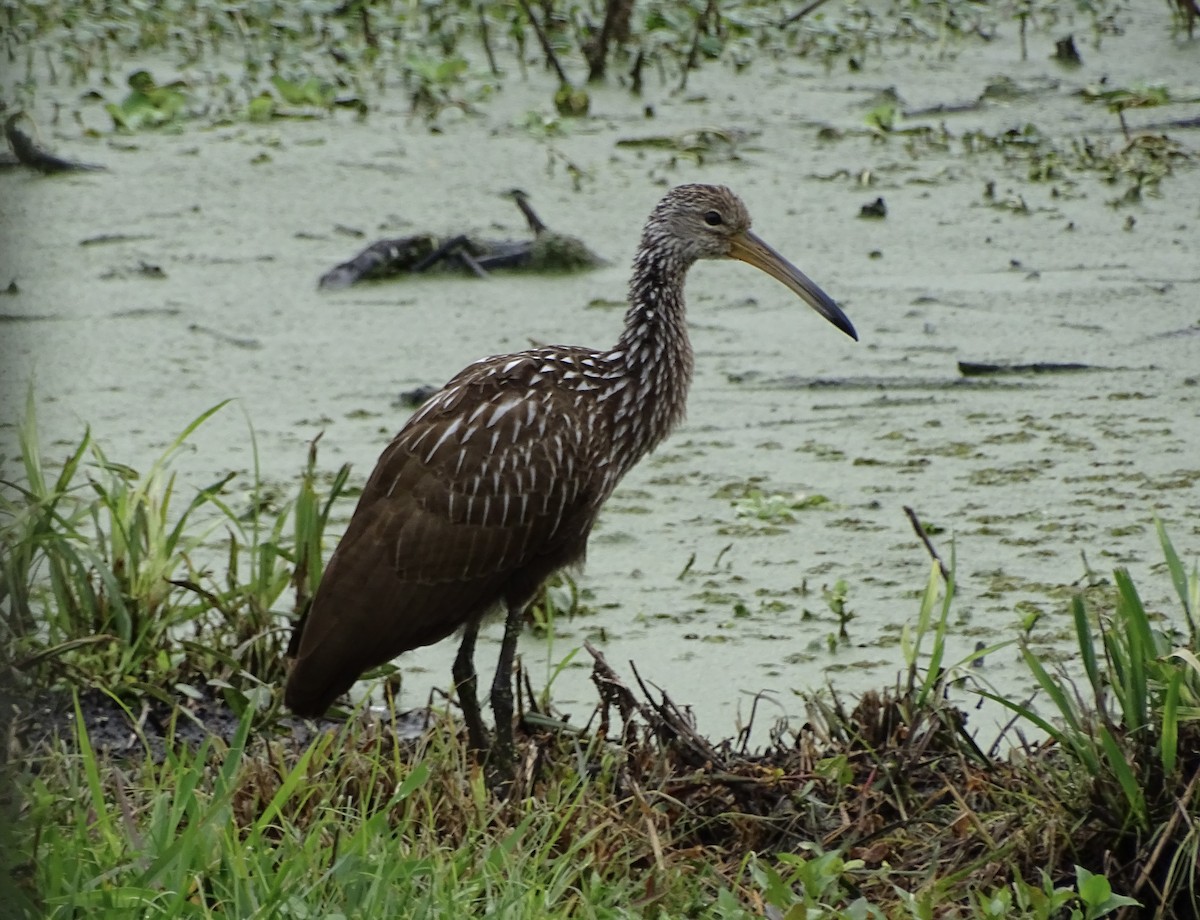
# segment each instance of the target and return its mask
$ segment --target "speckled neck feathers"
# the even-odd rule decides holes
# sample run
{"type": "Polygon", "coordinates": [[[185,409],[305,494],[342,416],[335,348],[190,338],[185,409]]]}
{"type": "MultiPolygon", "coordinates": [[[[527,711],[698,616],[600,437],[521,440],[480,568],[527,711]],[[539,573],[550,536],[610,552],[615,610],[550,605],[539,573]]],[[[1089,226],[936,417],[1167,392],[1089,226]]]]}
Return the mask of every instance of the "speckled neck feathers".
{"type": "Polygon", "coordinates": [[[656,212],[647,226],[634,261],[625,326],[615,349],[604,357],[620,368],[626,383],[614,406],[614,441],[619,442],[628,467],[665,438],[685,414],[686,400],[692,377],[694,360],[686,325],[686,310],[683,292],[685,276],[694,259],[677,250],[656,212]]]}

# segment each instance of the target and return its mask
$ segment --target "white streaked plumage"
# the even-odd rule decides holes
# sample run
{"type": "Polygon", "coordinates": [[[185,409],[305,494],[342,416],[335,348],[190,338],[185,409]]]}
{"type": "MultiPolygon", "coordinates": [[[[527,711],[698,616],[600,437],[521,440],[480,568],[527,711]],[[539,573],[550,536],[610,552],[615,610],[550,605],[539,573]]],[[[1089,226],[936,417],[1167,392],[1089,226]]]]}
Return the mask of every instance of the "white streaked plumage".
{"type": "Polygon", "coordinates": [[[508,607],[508,623],[492,700],[502,747],[511,748],[512,708],[510,674],[519,615],[549,573],[582,559],[597,513],[628,470],[667,436],[683,417],[694,363],[687,332],[682,282],[690,265],[700,258],[739,258],[771,273],[851,336],[849,320],[815,285],[750,232],[750,219],[742,202],[724,187],[693,185],[669,191],[650,216],[635,257],[623,330],[613,349],[556,346],[483,359],[468,366],[414,413],[379,459],[343,539],[331,559],[296,643],[296,658],[287,684],[286,703],[299,714],[319,714],[364,671],[406,650],[438,641],[463,626],[466,633],[453,669],[473,745],[479,746],[484,734],[474,693],[473,648],[480,618],[495,605],[508,607]]]}

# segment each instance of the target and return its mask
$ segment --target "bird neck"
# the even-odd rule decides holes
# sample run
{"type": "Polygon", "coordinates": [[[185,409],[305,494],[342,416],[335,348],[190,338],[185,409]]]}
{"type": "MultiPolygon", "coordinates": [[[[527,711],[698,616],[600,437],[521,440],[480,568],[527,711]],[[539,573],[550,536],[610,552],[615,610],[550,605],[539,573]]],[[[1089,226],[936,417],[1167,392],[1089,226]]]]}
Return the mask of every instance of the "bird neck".
{"type": "Polygon", "coordinates": [[[644,242],[635,259],[624,329],[615,348],[609,355],[625,382],[613,403],[613,436],[615,441],[623,442],[628,456],[634,461],[656,446],[683,417],[693,369],[693,351],[687,334],[684,283],[689,263],[672,254],[648,245],[644,242]]]}

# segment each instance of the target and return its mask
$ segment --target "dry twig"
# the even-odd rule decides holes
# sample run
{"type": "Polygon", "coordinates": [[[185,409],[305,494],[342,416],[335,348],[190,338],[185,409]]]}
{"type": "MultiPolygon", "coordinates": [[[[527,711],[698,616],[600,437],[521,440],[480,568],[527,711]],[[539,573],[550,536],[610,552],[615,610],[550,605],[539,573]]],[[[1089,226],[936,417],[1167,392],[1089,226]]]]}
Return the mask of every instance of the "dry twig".
{"type": "Polygon", "coordinates": [[[915,511],[910,506],[904,506],[903,509],[909,520],[915,532],[924,545],[932,559],[938,564],[939,570],[944,580],[949,583],[951,579],[951,573],[938,553],[915,511]]]}

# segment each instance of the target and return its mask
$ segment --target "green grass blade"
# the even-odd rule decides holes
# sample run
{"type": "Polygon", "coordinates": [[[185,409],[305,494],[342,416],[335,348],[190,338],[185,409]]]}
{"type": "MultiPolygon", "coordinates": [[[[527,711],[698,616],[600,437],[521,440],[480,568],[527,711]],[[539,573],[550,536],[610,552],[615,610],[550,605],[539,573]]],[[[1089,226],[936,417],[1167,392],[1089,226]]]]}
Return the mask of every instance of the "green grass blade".
{"type": "Polygon", "coordinates": [[[1028,707],[1006,697],[991,691],[980,689],[976,691],[980,696],[998,703],[1031,723],[1062,746],[1070,748],[1070,744],[1063,729],[1055,725],[1028,707]]]}
{"type": "Polygon", "coordinates": [[[91,810],[94,817],[91,823],[92,831],[103,837],[108,847],[118,853],[121,847],[119,833],[105,795],[97,754],[91,744],[78,693],[72,694],[76,728],[75,734],[79,758],[83,768],[91,804],[91,810]]]}
{"type": "Polygon", "coordinates": [[[1124,631],[1127,644],[1129,670],[1124,683],[1122,695],[1126,728],[1131,731],[1142,731],[1149,726],[1149,678],[1147,667],[1157,656],[1156,646],[1145,609],[1127,570],[1120,568],[1113,572],[1118,588],[1117,614],[1124,631]]]}
{"type": "Polygon", "coordinates": [[[1066,725],[1065,729],[1055,731],[1053,735],[1065,743],[1088,769],[1094,772],[1099,770],[1099,758],[1094,748],[1091,736],[1084,728],[1074,703],[1067,694],[1060,682],[1050,675],[1035,654],[1026,647],[1022,647],[1022,655],[1042,690],[1051,698],[1066,725]]]}
{"type": "MultiPolygon", "coordinates": [[[[953,598],[953,582],[948,580],[945,584],[939,616],[934,626],[933,641],[928,668],[917,701],[917,706],[924,706],[928,701],[931,694],[935,693],[942,680],[942,665],[946,651],[946,637],[953,598]]],[[[933,579],[940,577],[940,567],[935,565],[933,579]]]]}
{"type": "Polygon", "coordinates": [[[206,410],[190,422],[172,442],[162,454],[159,462],[168,457],[180,448],[196,430],[200,427],[210,418],[230,403],[233,399],[225,399],[206,410]]]}
{"type": "Polygon", "coordinates": [[[73,488],[73,482],[84,457],[87,453],[91,442],[90,428],[85,428],[84,435],[64,463],[55,482],[54,493],[56,498],[73,488]]]}
{"type": "Polygon", "coordinates": [[[1185,671],[1177,669],[1171,676],[1164,693],[1159,744],[1160,748],[1160,759],[1168,782],[1176,770],[1179,735],[1179,725],[1178,704],[1185,671]]]}
{"type": "Polygon", "coordinates": [[[182,829],[176,837],[136,879],[136,884],[149,886],[162,882],[174,865],[186,866],[204,862],[195,854],[212,825],[229,819],[229,803],[236,791],[235,779],[241,767],[246,744],[254,716],[253,708],[248,706],[243,715],[220,768],[212,780],[212,796],[202,808],[190,793],[204,777],[209,748],[206,741],[185,769],[179,786],[174,793],[176,800],[184,811],[176,825],[182,829]],[[196,816],[187,813],[194,810],[201,810],[196,816]]]}
{"type": "Polygon", "coordinates": [[[924,638],[932,623],[933,613],[940,587],[940,574],[936,562],[931,564],[930,574],[922,598],[918,614],[915,630],[910,630],[908,624],[904,625],[901,636],[901,647],[908,669],[908,692],[913,692],[917,685],[918,664],[924,638]]]}
{"type": "Polygon", "coordinates": [[[37,422],[36,405],[32,383],[27,391],[25,413],[20,422],[18,435],[19,439],[19,447],[26,479],[31,493],[43,497],[46,493],[45,481],[41,459],[40,440],[37,422]]]}
{"type": "Polygon", "coordinates": [[[237,477],[236,473],[230,472],[219,480],[200,490],[192,499],[168,535],[167,540],[167,549],[173,551],[179,545],[183,535],[184,529],[193,513],[198,509],[212,502],[213,498],[232,480],[237,477]]]}
{"type": "Polygon", "coordinates": [[[1134,775],[1122,750],[1106,726],[1100,726],[1099,736],[1108,764],[1122,789],[1133,816],[1139,826],[1145,829],[1148,825],[1145,796],[1140,783],[1134,775]]]}
{"type": "Polygon", "coordinates": [[[1102,711],[1104,703],[1104,685],[1101,680],[1093,638],[1085,604],[1081,595],[1077,595],[1072,598],[1071,606],[1075,624],[1076,637],[1082,663],[1092,689],[1097,710],[1102,711]]]}
{"type": "Polygon", "coordinates": [[[1194,609],[1189,589],[1189,580],[1182,562],[1173,545],[1161,520],[1155,517],[1155,526],[1173,585],[1181,601],[1190,632],[1191,644],[1195,647],[1200,647],[1200,625],[1197,621],[1200,611],[1194,609]]]}
{"type": "Polygon", "coordinates": [[[332,734],[327,733],[318,736],[302,753],[295,765],[288,773],[272,798],[255,821],[252,830],[254,836],[261,838],[271,825],[281,814],[283,809],[299,786],[308,779],[308,767],[318,749],[323,753],[332,739],[332,734]]]}

